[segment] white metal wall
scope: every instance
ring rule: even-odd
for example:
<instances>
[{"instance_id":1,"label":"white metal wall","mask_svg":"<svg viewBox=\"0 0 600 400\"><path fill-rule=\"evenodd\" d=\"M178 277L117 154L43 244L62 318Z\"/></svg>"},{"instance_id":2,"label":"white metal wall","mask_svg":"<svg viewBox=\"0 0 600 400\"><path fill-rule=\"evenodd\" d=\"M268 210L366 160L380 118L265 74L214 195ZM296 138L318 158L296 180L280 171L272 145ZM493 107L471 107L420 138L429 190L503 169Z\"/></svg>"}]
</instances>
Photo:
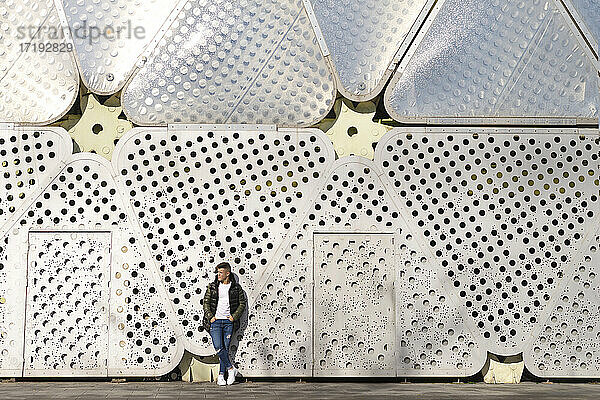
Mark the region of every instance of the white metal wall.
<instances>
[{"instance_id":1,"label":"white metal wall","mask_svg":"<svg viewBox=\"0 0 600 400\"><path fill-rule=\"evenodd\" d=\"M0 316L2 375L52 376L119 375L154 375L168 372L177 365L183 353L180 327L174 321L171 305L163 301L165 291L157 275L135 221L117 189L110 164L98 156L82 154L70 155L71 143L65 132L56 131L58 143L62 143L60 166L52 175L38 182L29 198L15 211L2 230L2 247L0 255L2 261L1 312ZM3 139L16 135L35 134L40 129L20 128L13 131L2 131ZM21 182L18 171L14 176L4 175L6 183ZM11 152L6 161L13 164L19 152ZM103 250L111 249L102 257L92 255ZM90 240L77 239L81 235L91 235ZM28 167L25 160L21 170L26 171ZM46 168L53 166L50 159ZM108 230L110 238L103 236Z\"/></svg>"},{"instance_id":2,"label":"white metal wall","mask_svg":"<svg viewBox=\"0 0 600 400\"><path fill-rule=\"evenodd\" d=\"M215 262L230 260L250 302L234 344L235 358L246 375L344 375L453 376L474 374L484 365L487 350L501 354L524 353L528 368L543 376L597 376L599 363L595 349L597 294L595 263L598 241L600 139L595 129L444 128L394 128L379 142L374 161L354 156L335 160L331 144L319 130L275 130L271 127L183 127L175 128L136 128L119 142L112 165L94 155L68 154L71 145L61 130L25 128L2 131L2 143L14 143L4 155L3 187L24 189L7 192L0 205L7 218L2 229L0 304L0 364L3 376L70 375L156 375L176 366L184 348L200 355L214 352L201 324L203 291L213 276ZM52 139L53 158L27 158L28 136L38 135ZM45 172L26 186L22 173Z\"/></svg>"},{"instance_id":3,"label":"white metal wall","mask_svg":"<svg viewBox=\"0 0 600 400\"><path fill-rule=\"evenodd\" d=\"M107 95L123 87L123 104L129 118L143 125L171 125L161 128L135 128L119 141L111 163L91 154L72 154L71 139L59 128L0 127L0 376L104 376L161 375L178 364L184 349L203 355L213 354L211 340L201 325L203 295L217 261L230 260L247 293L249 307L232 347L245 375L301 376L330 375L465 376L480 371L488 351L500 354L523 353L527 367L540 376L600 376L600 359L596 348L599 305L597 275L600 140L597 129L538 127L597 123L599 106L597 0L496 1L492 0L390 2L322 1L153 1L136 8L55 0L35 2L17 1L14 7L0 7L1 29L18 29L20 12L27 14L34 27L99 25L109 13L121 24L131 16L152 25L152 33L141 42L112 42L99 38L91 43L68 36L54 43L58 46L74 45L74 54L24 53L8 39L0 42L0 122L43 124L56 120L72 106L78 87L77 67L92 91ZM272 123L278 126L308 126L325 118L338 91L356 101L374 98L392 76L384 95L384 106L397 121L439 124L436 128L396 128L379 140L373 161L357 157L336 158L330 139L315 129L276 129L274 125L185 126L198 122Z\"/></svg>"}]
</instances>

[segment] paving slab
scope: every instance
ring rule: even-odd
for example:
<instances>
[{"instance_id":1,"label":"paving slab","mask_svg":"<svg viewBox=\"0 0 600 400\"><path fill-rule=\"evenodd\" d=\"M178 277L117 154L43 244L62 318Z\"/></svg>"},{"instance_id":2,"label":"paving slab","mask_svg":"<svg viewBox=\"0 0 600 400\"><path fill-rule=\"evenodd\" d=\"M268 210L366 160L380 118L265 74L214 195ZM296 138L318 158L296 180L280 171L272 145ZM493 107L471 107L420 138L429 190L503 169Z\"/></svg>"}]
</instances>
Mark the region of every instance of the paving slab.
<instances>
[{"instance_id":1,"label":"paving slab","mask_svg":"<svg viewBox=\"0 0 600 400\"><path fill-rule=\"evenodd\" d=\"M18 382L0 383L0 399L6 400L59 398L64 400L77 399L211 399L233 398L287 400L334 399L456 399L477 399L486 398L511 400L541 398L545 400L584 399L600 399L600 385L592 383L540 383L526 382L517 384L492 385L482 383L468 384L434 383L347 382L299 382L279 381L239 383L226 387L219 387L212 383L156 382L129 382L116 384L108 382L29 382Z\"/></svg>"}]
</instances>

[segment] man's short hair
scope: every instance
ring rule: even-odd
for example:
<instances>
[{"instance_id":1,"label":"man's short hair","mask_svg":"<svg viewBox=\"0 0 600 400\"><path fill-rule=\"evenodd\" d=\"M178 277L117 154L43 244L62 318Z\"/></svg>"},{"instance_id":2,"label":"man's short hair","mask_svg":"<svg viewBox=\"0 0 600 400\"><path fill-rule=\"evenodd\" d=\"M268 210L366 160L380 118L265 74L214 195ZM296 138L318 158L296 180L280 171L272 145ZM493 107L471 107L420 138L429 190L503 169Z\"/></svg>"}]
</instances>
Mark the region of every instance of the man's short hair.
<instances>
[{"instance_id":1,"label":"man's short hair","mask_svg":"<svg viewBox=\"0 0 600 400\"><path fill-rule=\"evenodd\" d=\"M221 262L216 266L216 270L223 268L229 272L231 272L231 267L229 263L227 262Z\"/></svg>"}]
</instances>

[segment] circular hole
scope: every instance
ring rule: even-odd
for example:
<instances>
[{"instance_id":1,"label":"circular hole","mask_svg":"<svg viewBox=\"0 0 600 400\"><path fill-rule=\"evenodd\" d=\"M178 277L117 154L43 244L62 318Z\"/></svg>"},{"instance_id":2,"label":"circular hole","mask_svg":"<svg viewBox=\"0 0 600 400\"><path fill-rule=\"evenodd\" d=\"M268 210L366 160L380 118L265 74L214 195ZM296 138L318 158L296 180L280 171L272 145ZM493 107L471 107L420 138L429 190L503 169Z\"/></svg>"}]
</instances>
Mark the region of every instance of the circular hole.
<instances>
[{"instance_id":1,"label":"circular hole","mask_svg":"<svg viewBox=\"0 0 600 400\"><path fill-rule=\"evenodd\" d=\"M357 134L358 132L357 128L353 126L352 126L348 128L347 132L348 136L352 137L353 136Z\"/></svg>"},{"instance_id":2,"label":"circular hole","mask_svg":"<svg viewBox=\"0 0 600 400\"><path fill-rule=\"evenodd\" d=\"M92 132L97 135L98 134L103 130L103 126L99 124L94 124L92 127Z\"/></svg>"}]
</instances>

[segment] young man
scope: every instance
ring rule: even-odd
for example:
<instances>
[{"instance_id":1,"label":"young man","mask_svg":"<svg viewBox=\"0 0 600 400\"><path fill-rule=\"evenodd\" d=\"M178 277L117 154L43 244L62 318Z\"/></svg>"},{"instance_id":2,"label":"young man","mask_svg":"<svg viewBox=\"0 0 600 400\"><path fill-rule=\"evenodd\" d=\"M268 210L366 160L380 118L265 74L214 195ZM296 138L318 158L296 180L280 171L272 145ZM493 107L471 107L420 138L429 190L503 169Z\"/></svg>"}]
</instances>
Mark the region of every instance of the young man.
<instances>
[{"instance_id":1,"label":"young man","mask_svg":"<svg viewBox=\"0 0 600 400\"><path fill-rule=\"evenodd\" d=\"M217 265L217 275L214 281L209 284L205 293L203 302L204 316L204 328L210 332L214 347L220 359L220 370L217 382L220 385L230 385L234 383L237 371L229 360L229 347L232 335L239 327L239 321L246 306L246 300L242 289L231 272L231 267L228 262L223 262ZM227 369L228 376L226 381L224 374Z\"/></svg>"}]
</instances>

